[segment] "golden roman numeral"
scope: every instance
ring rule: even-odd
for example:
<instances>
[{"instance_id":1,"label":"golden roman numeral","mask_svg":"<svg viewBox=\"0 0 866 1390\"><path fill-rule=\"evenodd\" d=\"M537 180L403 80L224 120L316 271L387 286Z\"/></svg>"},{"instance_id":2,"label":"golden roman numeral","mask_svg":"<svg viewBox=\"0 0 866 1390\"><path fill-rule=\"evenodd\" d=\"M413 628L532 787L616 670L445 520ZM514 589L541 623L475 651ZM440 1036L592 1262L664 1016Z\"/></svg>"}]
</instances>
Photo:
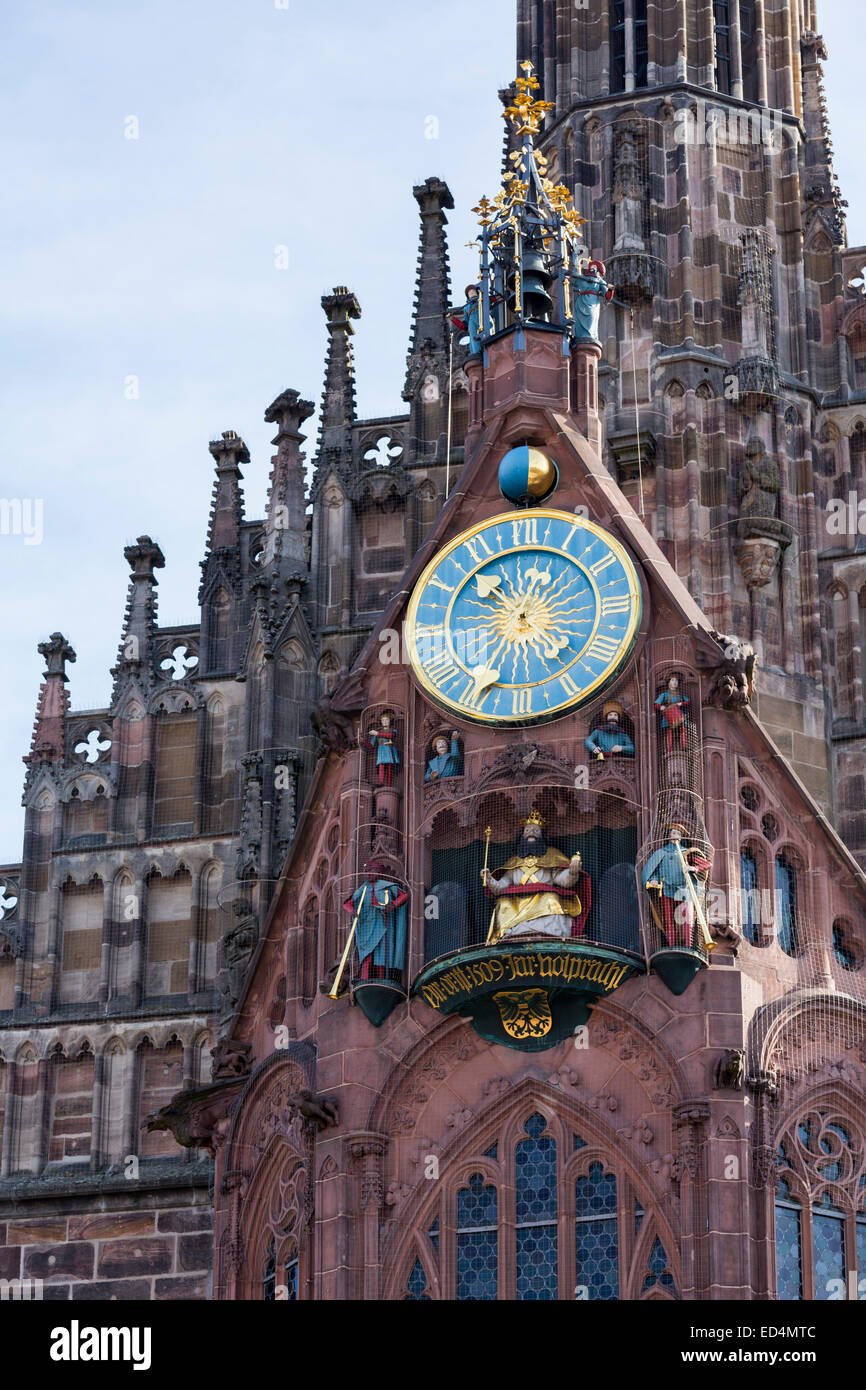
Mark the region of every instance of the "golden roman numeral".
<instances>
[{"instance_id":1,"label":"golden roman numeral","mask_svg":"<svg viewBox=\"0 0 866 1390\"><path fill-rule=\"evenodd\" d=\"M467 550L469 551L475 564L482 564L482 557L479 550L479 545L483 550L487 558L491 558L494 553L487 545L482 535L479 535L465 542Z\"/></svg>"},{"instance_id":2,"label":"golden roman numeral","mask_svg":"<svg viewBox=\"0 0 866 1390\"><path fill-rule=\"evenodd\" d=\"M613 660L619 649L619 642L603 636L599 635L595 639L586 653L587 657L596 660L602 661L606 664Z\"/></svg>"},{"instance_id":3,"label":"golden roman numeral","mask_svg":"<svg viewBox=\"0 0 866 1390\"><path fill-rule=\"evenodd\" d=\"M460 670L450 658L444 657L427 667L427 673L432 683L441 690L444 685L461 674Z\"/></svg>"},{"instance_id":4,"label":"golden roman numeral","mask_svg":"<svg viewBox=\"0 0 866 1390\"><path fill-rule=\"evenodd\" d=\"M607 616L612 614L625 613L629 612L631 607L631 600L627 597L619 598L607 597L602 600L602 616Z\"/></svg>"},{"instance_id":5,"label":"golden roman numeral","mask_svg":"<svg viewBox=\"0 0 866 1390\"><path fill-rule=\"evenodd\" d=\"M566 674L560 675L560 682L570 697L574 697L580 694L579 689L572 679Z\"/></svg>"},{"instance_id":6,"label":"golden roman numeral","mask_svg":"<svg viewBox=\"0 0 866 1390\"><path fill-rule=\"evenodd\" d=\"M591 572L597 579L604 570L616 563L616 556L611 552L602 559L598 561L589 568Z\"/></svg>"},{"instance_id":7,"label":"golden roman numeral","mask_svg":"<svg viewBox=\"0 0 866 1390\"><path fill-rule=\"evenodd\" d=\"M528 518L518 521L512 521L513 540L515 545L538 545L538 523L536 518Z\"/></svg>"},{"instance_id":8,"label":"golden roman numeral","mask_svg":"<svg viewBox=\"0 0 866 1390\"><path fill-rule=\"evenodd\" d=\"M522 689L513 692L513 715L520 715L533 714L532 703L533 691L529 689Z\"/></svg>"},{"instance_id":9,"label":"golden roman numeral","mask_svg":"<svg viewBox=\"0 0 866 1390\"><path fill-rule=\"evenodd\" d=\"M450 595L454 592L454 586L448 587L437 575L433 575L428 582L430 585L434 585Z\"/></svg>"}]
</instances>

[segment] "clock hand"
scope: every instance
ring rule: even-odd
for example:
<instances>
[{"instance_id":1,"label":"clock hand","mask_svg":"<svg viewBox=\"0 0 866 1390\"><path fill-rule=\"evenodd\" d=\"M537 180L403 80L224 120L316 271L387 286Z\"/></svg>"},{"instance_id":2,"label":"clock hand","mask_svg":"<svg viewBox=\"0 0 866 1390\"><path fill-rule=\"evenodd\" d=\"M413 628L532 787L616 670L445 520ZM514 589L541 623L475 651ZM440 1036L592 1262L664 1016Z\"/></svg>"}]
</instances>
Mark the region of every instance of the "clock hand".
<instances>
[{"instance_id":1,"label":"clock hand","mask_svg":"<svg viewBox=\"0 0 866 1390\"><path fill-rule=\"evenodd\" d=\"M490 667L480 666L471 671L475 686L475 694L477 697L480 693L496 683L499 679L501 672Z\"/></svg>"},{"instance_id":2,"label":"clock hand","mask_svg":"<svg viewBox=\"0 0 866 1390\"><path fill-rule=\"evenodd\" d=\"M476 581L480 598L488 598L495 590L501 586L502 580L501 576L497 575L491 576L484 576L478 575Z\"/></svg>"}]
</instances>

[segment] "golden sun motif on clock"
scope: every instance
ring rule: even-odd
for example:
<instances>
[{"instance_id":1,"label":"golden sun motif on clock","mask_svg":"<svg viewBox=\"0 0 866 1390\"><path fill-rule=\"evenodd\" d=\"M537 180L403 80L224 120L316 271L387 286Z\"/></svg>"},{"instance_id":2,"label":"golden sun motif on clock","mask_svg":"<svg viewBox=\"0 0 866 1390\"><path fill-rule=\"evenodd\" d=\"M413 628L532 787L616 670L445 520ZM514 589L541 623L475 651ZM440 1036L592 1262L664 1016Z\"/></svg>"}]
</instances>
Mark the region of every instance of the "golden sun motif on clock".
<instances>
[{"instance_id":1,"label":"golden sun motif on clock","mask_svg":"<svg viewBox=\"0 0 866 1390\"><path fill-rule=\"evenodd\" d=\"M640 624L641 590L635 567L622 545L593 523L568 513L541 510L495 517L458 536L428 565L410 601L406 636L415 677L440 705L471 720L500 724L525 724L556 717L585 702L618 672L632 647Z\"/></svg>"}]
</instances>

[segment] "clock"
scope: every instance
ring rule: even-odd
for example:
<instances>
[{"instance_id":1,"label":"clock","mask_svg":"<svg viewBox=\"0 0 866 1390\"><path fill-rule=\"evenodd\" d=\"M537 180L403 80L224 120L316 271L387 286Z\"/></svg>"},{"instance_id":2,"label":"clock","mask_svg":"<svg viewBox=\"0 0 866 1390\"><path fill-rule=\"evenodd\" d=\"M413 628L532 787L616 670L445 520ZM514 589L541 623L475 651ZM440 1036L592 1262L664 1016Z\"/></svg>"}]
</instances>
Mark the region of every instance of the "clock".
<instances>
[{"instance_id":1,"label":"clock","mask_svg":"<svg viewBox=\"0 0 866 1390\"><path fill-rule=\"evenodd\" d=\"M634 645L641 621L641 588L636 568L622 545L597 525L574 514L542 508L496 516L455 537L427 566L410 600L406 625L407 650L415 677L426 692L445 709L470 721L519 727L560 717L594 698L618 674Z\"/></svg>"}]
</instances>

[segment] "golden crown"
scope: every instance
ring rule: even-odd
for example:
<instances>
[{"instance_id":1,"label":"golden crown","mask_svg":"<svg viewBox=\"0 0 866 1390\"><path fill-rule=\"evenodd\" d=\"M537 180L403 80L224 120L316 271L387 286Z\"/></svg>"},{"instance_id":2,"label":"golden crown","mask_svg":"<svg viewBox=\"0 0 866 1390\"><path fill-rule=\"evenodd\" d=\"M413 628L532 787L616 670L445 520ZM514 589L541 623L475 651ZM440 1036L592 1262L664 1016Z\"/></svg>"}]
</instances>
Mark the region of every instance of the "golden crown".
<instances>
[{"instance_id":1,"label":"golden crown","mask_svg":"<svg viewBox=\"0 0 866 1390\"><path fill-rule=\"evenodd\" d=\"M541 816L536 809L523 821L524 828L530 825L535 825L542 828L546 825L546 821Z\"/></svg>"}]
</instances>

